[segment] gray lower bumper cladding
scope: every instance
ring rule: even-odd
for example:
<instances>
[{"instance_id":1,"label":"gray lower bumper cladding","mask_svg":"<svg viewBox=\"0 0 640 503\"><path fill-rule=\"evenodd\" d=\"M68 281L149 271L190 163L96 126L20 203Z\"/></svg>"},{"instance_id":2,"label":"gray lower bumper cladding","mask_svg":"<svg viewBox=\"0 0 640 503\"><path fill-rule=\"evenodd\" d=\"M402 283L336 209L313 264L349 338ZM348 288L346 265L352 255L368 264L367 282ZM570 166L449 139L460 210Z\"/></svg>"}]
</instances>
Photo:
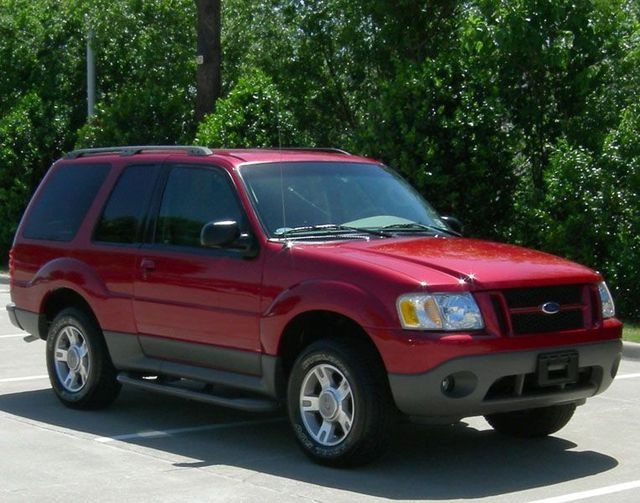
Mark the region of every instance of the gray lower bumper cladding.
<instances>
[{"instance_id":1,"label":"gray lower bumper cladding","mask_svg":"<svg viewBox=\"0 0 640 503\"><path fill-rule=\"evenodd\" d=\"M566 403L583 403L585 399L602 392L608 388L616 374L620 360L622 343L618 340L593 344L544 348L528 351L501 353L458 358L449 361L424 374L389 374L389 380L393 396L398 408L406 415L439 418L459 418L540 407Z\"/></svg>"}]
</instances>

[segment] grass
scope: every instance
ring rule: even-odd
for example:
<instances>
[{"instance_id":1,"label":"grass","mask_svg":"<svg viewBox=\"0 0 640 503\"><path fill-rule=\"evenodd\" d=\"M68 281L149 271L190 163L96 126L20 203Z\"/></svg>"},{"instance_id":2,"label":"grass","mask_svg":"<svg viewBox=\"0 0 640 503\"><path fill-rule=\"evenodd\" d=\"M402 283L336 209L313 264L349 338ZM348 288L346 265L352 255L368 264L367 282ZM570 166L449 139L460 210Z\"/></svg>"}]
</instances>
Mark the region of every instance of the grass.
<instances>
[{"instance_id":1,"label":"grass","mask_svg":"<svg viewBox=\"0 0 640 503\"><path fill-rule=\"evenodd\" d=\"M629 323L624 325L623 336L623 340L627 341L640 343L640 325L632 324Z\"/></svg>"}]
</instances>

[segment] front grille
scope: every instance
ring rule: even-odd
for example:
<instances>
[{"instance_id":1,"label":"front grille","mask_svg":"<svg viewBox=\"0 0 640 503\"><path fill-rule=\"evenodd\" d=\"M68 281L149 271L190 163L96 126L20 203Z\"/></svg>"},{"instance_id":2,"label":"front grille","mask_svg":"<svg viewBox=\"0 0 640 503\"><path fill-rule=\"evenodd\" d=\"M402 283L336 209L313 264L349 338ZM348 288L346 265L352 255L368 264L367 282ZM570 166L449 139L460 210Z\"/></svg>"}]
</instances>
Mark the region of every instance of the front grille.
<instances>
[{"instance_id":1,"label":"front grille","mask_svg":"<svg viewBox=\"0 0 640 503\"><path fill-rule=\"evenodd\" d=\"M503 294L510 309L539 306L547 302L555 302L561 305L581 304L582 300L582 292L583 288L580 286L571 285L567 286L542 287L522 289L514 289L504 290Z\"/></svg>"},{"instance_id":2,"label":"front grille","mask_svg":"<svg viewBox=\"0 0 640 503\"><path fill-rule=\"evenodd\" d=\"M516 335L557 332L582 329L593 320L591 296L587 285L564 285L559 286L513 289L508 289L498 293L504 298L504 303L494 302L500 326L508 322L511 334ZM559 312L552 314L548 314L542 311L542 306L548 303L558 304ZM505 306L501 311L500 306Z\"/></svg>"},{"instance_id":3,"label":"front grille","mask_svg":"<svg viewBox=\"0 0 640 503\"><path fill-rule=\"evenodd\" d=\"M540 313L512 314L511 319L514 334L539 333L545 333L558 331L579 329L584 327L583 315L581 310L560 312L554 315L547 315Z\"/></svg>"}]
</instances>

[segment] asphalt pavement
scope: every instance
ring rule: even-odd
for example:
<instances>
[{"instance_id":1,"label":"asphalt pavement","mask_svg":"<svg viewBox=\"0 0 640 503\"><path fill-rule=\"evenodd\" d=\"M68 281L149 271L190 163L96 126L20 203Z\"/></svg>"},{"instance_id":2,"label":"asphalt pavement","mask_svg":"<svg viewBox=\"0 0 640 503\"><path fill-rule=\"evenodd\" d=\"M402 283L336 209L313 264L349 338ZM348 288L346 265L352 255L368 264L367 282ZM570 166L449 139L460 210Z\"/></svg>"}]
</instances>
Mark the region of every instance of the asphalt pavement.
<instances>
[{"instance_id":1,"label":"asphalt pavement","mask_svg":"<svg viewBox=\"0 0 640 503\"><path fill-rule=\"evenodd\" d=\"M117 502L139 501L296 502L465 501L560 503L578 501L637 503L640 499L640 359L625 358L611 389L579 408L569 425L552 437L527 441L511 439L494 433L482 418L470 418L455 426L400 425L394 435L394 447L381 461L363 468L340 470L316 466L300 452L283 414L259 415L242 413L184 400L146 393L125 387L116 402L107 410L86 412L67 409L53 395L46 374L43 342L24 343L21 334L11 325L6 314L0 313L0 502L74 501ZM9 302L7 279L0 276L0 307Z\"/></svg>"}]
</instances>

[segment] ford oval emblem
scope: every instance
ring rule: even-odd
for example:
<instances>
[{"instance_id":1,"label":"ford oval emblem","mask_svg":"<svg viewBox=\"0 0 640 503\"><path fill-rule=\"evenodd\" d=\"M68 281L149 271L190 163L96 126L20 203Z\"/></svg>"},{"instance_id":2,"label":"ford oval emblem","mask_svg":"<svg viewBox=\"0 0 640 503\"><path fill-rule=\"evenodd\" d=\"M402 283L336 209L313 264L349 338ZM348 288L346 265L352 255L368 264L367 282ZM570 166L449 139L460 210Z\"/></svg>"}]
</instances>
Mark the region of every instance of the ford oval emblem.
<instances>
[{"instance_id":1,"label":"ford oval emblem","mask_svg":"<svg viewBox=\"0 0 640 503\"><path fill-rule=\"evenodd\" d=\"M548 303L544 303L541 307L541 310L543 313L551 315L556 314L561 311L561 306L556 302L546 302Z\"/></svg>"}]
</instances>

